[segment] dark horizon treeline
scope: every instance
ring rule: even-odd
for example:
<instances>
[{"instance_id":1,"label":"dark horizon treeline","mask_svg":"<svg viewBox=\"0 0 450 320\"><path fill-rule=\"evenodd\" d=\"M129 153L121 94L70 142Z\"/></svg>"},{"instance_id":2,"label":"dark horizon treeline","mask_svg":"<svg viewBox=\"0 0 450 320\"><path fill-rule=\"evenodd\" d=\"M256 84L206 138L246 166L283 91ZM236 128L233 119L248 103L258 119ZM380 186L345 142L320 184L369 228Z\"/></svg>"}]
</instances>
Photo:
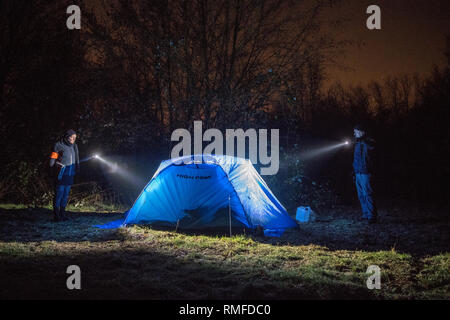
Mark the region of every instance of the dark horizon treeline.
<instances>
[{"instance_id":1,"label":"dark horizon treeline","mask_svg":"<svg viewBox=\"0 0 450 320\"><path fill-rule=\"evenodd\" d=\"M449 68L430 70L430 76L405 75L386 78L385 82L345 88L337 84L324 91L325 66L351 42L337 42L323 30L321 11L328 6L336 5L339 1L302 2L285 0L275 1L204 1L161 0L145 2L116 0L107 2L79 1L82 12L82 31L67 31L65 9L70 3L49 4L45 1L0 1L0 67L1 175L0 198L4 200L29 198L48 190L49 186L45 179L49 152L56 138L68 128L76 129L82 157L98 149L107 154L122 154L133 155L148 153L161 160L170 154L170 135L175 128L192 129L194 120L202 120L204 129L213 128L280 128L280 144L287 155L294 146L304 146L315 140L336 141L350 136L355 123L366 122L377 141L377 181L380 196L396 199L402 198L425 203L447 203L449 170L448 151L450 143L448 134L450 78ZM344 198L354 191L347 177L351 167L351 151L337 153L322 166L305 173L330 182L330 187ZM80 179L88 179L89 175L84 172Z\"/></svg>"}]
</instances>

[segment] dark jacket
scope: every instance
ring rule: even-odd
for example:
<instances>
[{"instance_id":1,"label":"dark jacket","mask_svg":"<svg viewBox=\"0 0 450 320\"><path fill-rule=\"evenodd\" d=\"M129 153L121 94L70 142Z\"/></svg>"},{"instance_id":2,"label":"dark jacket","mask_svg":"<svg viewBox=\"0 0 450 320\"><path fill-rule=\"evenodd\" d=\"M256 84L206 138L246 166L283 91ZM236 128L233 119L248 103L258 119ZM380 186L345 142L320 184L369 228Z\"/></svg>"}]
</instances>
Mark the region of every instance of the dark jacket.
<instances>
[{"instance_id":1,"label":"dark jacket","mask_svg":"<svg viewBox=\"0 0 450 320\"><path fill-rule=\"evenodd\" d=\"M375 143L373 139L365 137L356 140L354 150L353 169L354 173L361 173L368 174L373 173L373 154L375 147Z\"/></svg>"},{"instance_id":2,"label":"dark jacket","mask_svg":"<svg viewBox=\"0 0 450 320\"><path fill-rule=\"evenodd\" d=\"M53 151L50 157L50 167L54 169L53 174L58 183L73 184L73 178L78 170L79 168L79 157L77 143L71 144L64 139L59 140L61 141L56 142L53 148Z\"/></svg>"}]
</instances>

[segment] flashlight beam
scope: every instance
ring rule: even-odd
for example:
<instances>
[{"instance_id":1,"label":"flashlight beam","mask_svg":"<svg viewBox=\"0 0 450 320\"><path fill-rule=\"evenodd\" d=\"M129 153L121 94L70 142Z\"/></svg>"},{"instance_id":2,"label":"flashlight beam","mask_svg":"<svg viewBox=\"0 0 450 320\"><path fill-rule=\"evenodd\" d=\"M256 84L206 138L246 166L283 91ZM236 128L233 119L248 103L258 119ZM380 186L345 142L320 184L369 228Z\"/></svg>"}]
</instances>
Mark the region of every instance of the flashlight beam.
<instances>
[{"instance_id":1,"label":"flashlight beam","mask_svg":"<svg viewBox=\"0 0 450 320\"><path fill-rule=\"evenodd\" d=\"M302 160L308 160L315 157L335 150L338 148L349 145L350 142L348 140L346 141L332 145L311 150L303 153L300 153L299 158Z\"/></svg>"},{"instance_id":2,"label":"flashlight beam","mask_svg":"<svg viewBox=\"0 0 450 320\"><path fill-rule=\"evenodd\" d=\"M130 182L135 183L139 182L141 185L141 178L138 177L118 166L117 163L112 163L112 162L105 159L98 155L95 155L95 159L99 160L109 168L111 173L119 175L126 180Z\"/></svg>"},{"instance_id":3,"label":"flashlight beam","mask_svg":"<svg viewBox=\"0 0 450 320\"><path fill-rule=\"evenodd\" d=\"M97 159L100 157L96 154L93 155L88 157L87 157L81 160L80 159L80 163L91 160L92 159Z\"/></svg>"}]
</instances>

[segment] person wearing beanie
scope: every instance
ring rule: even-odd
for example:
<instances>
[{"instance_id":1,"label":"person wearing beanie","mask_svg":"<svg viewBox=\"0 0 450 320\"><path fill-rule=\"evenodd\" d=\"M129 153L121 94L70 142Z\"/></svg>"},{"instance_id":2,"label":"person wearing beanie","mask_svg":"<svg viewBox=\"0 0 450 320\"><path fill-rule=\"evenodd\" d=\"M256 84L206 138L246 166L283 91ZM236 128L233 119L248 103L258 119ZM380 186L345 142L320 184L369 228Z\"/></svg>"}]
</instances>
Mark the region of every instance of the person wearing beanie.
<instances>
[{"instance_id":1,"label":"person wearing beanie","mask_svg":"<svg viewBox=\"0 0 450 320\"><path fill-rule=\"evenodd\" d=\"M373 139L368 137L366 128L363 124L359 124L354 127L354 134L355 140L353 164L353 174L358 196L362 210L362 220L366 220L370 223L377 223L377 211L374 200L372 184L371 183L373 171L373 157L372 155L375 148L375 144Z\"/></svg>"},{"instance_id":2,"label":"person wearing beanie","mask_svg":"<svg viewBox=\"0 0 450 320\"><path fill-rule=\"evenodd\" d=\"M66 131L64 135L60 140L56 142L53 148L53 151L50 156L50 168L52 169L53 173L55 187L54 192L55 192L53 202L54 220L55 222L63 220L63 221L67 220L65 210L68 200L71 187L74 181L75 174L79 172L79 159L78 148L75 142L77 136L74 130L71 129Z\"/></svg>"}]
</instances>

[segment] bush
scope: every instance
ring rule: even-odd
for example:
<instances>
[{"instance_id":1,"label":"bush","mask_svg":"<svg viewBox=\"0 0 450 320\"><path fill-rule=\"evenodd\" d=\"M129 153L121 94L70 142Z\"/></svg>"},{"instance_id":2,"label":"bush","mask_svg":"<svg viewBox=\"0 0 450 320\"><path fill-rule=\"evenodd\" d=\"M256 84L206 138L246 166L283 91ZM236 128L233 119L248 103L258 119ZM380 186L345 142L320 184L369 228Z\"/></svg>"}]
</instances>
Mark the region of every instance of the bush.
<instances>
[{"instance_id":1,"label":"bush","mask_svg":"<svg viewBox=\"0 0 450 320\"><path fill-rule=\"evenodd\" d=\"M34 164L24 161L17 161L6 166L4 170L0 173L0 201L35 206L40 206L51 205L53 198L53 182L45 164L39 165ZM69 205L76 207L88 207L98 209L118 209L123 207L123 200L121 195L117 191L92 181L73 185L69 199Z\"/></svg>"},{"instance_id":2,"label":"bush","mask_svg":"<svg viewBox=\"0 0 450 320\"><path fill-rule=\"evenodd\" d=\"M280 166L278 174L273 176L265 176L263 177L277 197L289 212L294 212L296 207L301 206L309 206L315 209L319 209L323 207L329 207L335 204L339 201L338 197L331 190L328 183L319 183L307 176L304 163L298 159L299 147L295 144L294 147L289 149L280 148Z\"/></svg>"},{"instance_id":3,"label":"bush","mask_svg":"<svg viewBox=\"0 0 450 320\"><path fill-rule=\"evenodd\" d=\"M52 196L52 187L48 175L42 174L41 166L24 161L16 161L6 166L0 176L0 201L11 201L16 203L36 205L48 204Z\"/></svg>"},{"instance_id":4,"label":"bush","mask_svg":"<svg viewBox=\"0 0 450 320\"><path fill-rule=\"evenodd\" d=\"M69 204L77 208L90 208L96 210L124 210L126 206L125 206L122 195L117 191L97 183L97 182L92 181L73 185L70 197L69 198Z\"/></svg>"}]
</instances>

